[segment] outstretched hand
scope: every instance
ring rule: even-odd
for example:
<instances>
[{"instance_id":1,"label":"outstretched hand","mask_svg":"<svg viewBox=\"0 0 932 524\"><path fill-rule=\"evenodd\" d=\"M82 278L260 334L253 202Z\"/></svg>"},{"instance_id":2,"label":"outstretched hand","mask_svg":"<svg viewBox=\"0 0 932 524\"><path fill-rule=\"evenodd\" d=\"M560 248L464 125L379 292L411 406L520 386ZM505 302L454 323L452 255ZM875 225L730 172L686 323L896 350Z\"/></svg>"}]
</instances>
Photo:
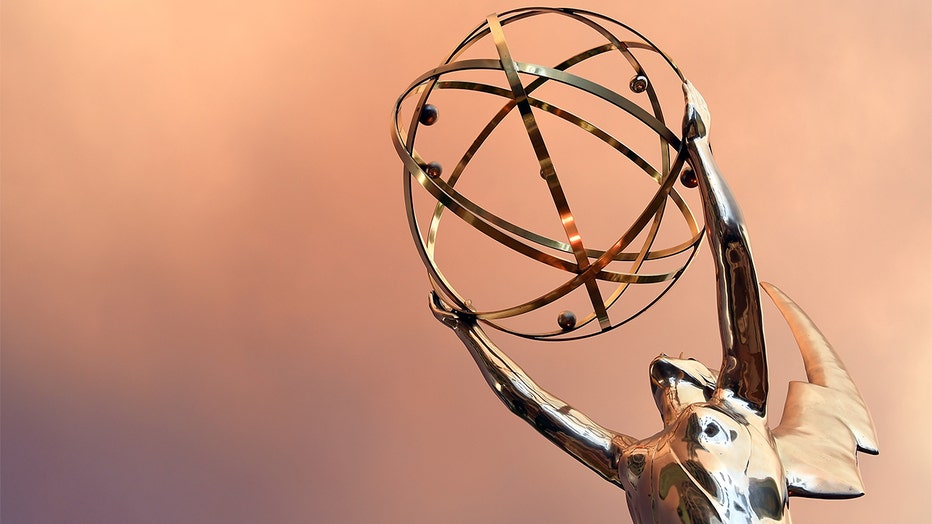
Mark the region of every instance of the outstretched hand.
<instances>
[{"instance_id":1,"label":"outstretched hand","mask_svg":"<svg viewBox=\"0 0 932 524\"><path fill-rule=\"evenodd\" d=\"M686 101L686 110L684 116L684 137L691 139L703 138L708 136L711 122L710 112L704 99L701 95L688 80L682 85Z\"/></svg>"},{"instance_id":2,"label":"outstretched hand","mask_svg":"<svg viewBox=\"0 0 932 524\"><path fill-rule=\"evenodd\" d=\"M470 317L466 315L459 313L451 308L440 298L436 292L430 291L430 307L435 318L448 327L455 330L459 328L469 321Z\"/></svg>"}]
</instances>

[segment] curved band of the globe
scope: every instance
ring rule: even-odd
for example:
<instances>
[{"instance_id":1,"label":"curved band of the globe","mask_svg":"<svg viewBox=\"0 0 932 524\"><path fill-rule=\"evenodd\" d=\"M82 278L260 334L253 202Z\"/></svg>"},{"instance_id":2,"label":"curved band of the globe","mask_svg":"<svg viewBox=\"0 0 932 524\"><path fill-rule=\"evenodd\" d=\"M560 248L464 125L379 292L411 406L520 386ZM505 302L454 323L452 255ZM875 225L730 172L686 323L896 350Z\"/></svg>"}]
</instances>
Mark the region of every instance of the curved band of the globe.
<instances>
[{"instance_id":1,"label":"curved band of the globe","mask_svg":"<svg viewBox=\"0 0 932 524\"><path fill-rule=\"evenodd\" d=\"M603 53L617 51L623 53L636 72L646 77L647 73L628 49L637 48L660 53L682 80L682 75L670 59L648 41L621 41L600 25L578 12L550 9L532 9L492 16L458 47L442 65L418 77L399 98L395 107L393 141L406 167L405 200L412 232L434 288L450 305L483 321L494 328L529 338L565 340L595 335L621 325L642 313L660 298L679 277L692 260L701 242L703 233L688 206L673 187L687 154L677 134L667 128L652 84L648 80L646 90L654 115L609 89L567 72L567 68ZM555 115L589 133L625 156L659 184L658 190L635 222L612 247L604 251L585 248L580 239L575 245L541 236L505 220L475 204L454 188L469 162L500 122L516 108L521 112L544 175L552 174L548 183L564 224L574 222L556 177L542 136L537 133L530 107ZM447 208L467 223L498 242L537 261L574 274L572 278L548 293L513 307L491 311L478 311L449 284L433 260L440 218ZM504 98L506 102L464 153L447 181L427 174L425 161L414 148L420 115L434 89L454 89L476 91ZM544 13L557 13L584 21L608 39L608 43L578 53L552 68L510 60L501 26L529 16ZM599 97L626 111L658 134L661 151L661 170L657 169L617 139L571 112L530 96L535 90L548 81L560 82ZM539 333L522 333L492 321L524 314L554 302L581 286L588 286L594 309L572 328ZM628 284L668 282L667 286L647 305L623 320L610 322L607 311L624 293ZM672 200L690 230L691 238L679 245L664 249L652 250L668 198ZM513 64L510 81L511 90L475 82L440 80L447 73L471 70L499 70L509 75L504 64ZM423 236L414 213L411 177L438 200L427 233ZM479 39L490 34L496 38L497 48L506 55L496 59L455 60ZM643 262L688 253L684 266L665 273L639 274ZM399 106L413 94L420 95L407 132L400 121ZM595 285L597 279L620 284L604 302ZM640 250L624 251L649 223L650 227ZM630 261L629 272L610 271L605 268L613 261ZM579 335L573 332L599 319L600 331ZM575 261L567 260L536 248L533 244L575 256ZM526 87L515 81L517 73L537 76ZM638 34L620 22L589 13L595 16ZM567 229L568 239L580 236Z\"/></svg>"}]
</instances>

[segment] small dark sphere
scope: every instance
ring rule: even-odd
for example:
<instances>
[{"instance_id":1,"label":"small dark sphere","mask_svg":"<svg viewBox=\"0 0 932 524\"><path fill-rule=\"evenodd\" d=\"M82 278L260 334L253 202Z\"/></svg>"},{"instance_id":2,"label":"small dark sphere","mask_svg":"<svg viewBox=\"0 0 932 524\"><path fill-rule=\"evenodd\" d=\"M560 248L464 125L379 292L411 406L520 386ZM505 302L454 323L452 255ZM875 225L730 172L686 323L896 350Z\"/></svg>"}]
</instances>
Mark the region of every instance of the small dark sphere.
<instances>
[{"instance_id":1,"label":"small dark sphere","mask_svg":"<svg viewBox=\"0 0 932 524\"><path fill-rule=\"evenodd\" d=\"M680 179L683 185L688 188L694 188L698 186L698 179L694 171L690 168L685 168L681 174Z\"/></svg>"},{"instance_id":2,"label":"small dark sphere","mask_svg":"<svg viewBox=\"0 0 932 524\"><path fill-rule=\"evenodd\" d=\"M419 116L419 122L426 126L430 126L436 123L439 117L439 111L435 105L431 104L425 104Z\"/></svg>"},{"instance_id":3,"label":"small dark sphere","mask_svg":"<svg viewBox=\"0 0 932 524\"><path fill-rule=\"evenodd\" d=\"M428 176L435 178L439 177L442 173L442 165L438 162L434 161L429 163L425 166L425 170Z\"/></svg>"},{"instance_id":4,"label":"small dark sphere","mask_svg":"<svg viewBox=\"0 0 932 524\"><path fill-rule=\"evenodd\" d=\"M629 84L631 91L638 93L643 93L647 88L648 84L648 80L646 76L642 75L637 75L632 78Z\"/></svg>"},{"instance_id":5,"label":"small dark sphere","mask_svg":"<svg viewBox=\"0 0 932 524\"><path fill-rule=\"evenodd\" d=\"M576 315L571 311L567 310L562 312L558 315L557 322L560 327L564 330L569 330L575 327L577 320Z\"/></svg>"}]
</instances>

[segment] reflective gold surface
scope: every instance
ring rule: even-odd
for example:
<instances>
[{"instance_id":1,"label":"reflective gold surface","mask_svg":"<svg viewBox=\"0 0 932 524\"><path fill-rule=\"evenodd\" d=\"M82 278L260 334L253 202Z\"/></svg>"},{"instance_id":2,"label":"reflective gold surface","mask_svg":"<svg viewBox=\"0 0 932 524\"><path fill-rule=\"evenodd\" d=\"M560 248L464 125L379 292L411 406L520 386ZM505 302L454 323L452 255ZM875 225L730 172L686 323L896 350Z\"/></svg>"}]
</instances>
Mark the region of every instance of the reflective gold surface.
<instances>
[{"instance_id":1,"label":"reflective gold surface","mask_svg":"<svg viewBox=\"0 0 932 524\"><path fill-rule=\"evenodd\" d=\"M568 339L589 336L614 328L634 318L651 304L621 320L610 320L609 309L625 292L630 284L674 283L690 263L701 240L701 233L689 207L674 187L685 159L678 136L666 126L655 89L649 81L641 92L646 92L652 112L645 111L637 103L596 83L568 72L569 68L607 52L622 53L638 77L650 78L629 49L642 49L659 54L679 78L683 77L671 60L641 35L623 24L594 13L579 10L529 7L491 16L464 41L442 65L416 79L397 100L394 112L393 142L406 167L405 199L410 226L435 291L460 312L467 312L491 326L513 334L540 339ZM587 249L532 108L557 116L584 130L627 157L660 186L639 217L608 250ZM454 189L470 161L501 121L517 108L565 233L565 241L542 236L492 214ZM465 222L496 241L537 261L576 275L543 295L506 309L477 310L442 273L434 254L441 218L447 208ZM428 100L434 90L459 89L480 92L505 98L502 107L470 145L446 181L426 172L426 163L414 146L424 107L433 107ZM608 42L571 56L553 68L514 60L510 52L503 26L539 15L563 16L588 25ZM633 116L659 135L660 167L655 167L622 142L591 123L558 106L530 96L547 81L564 84L604 100ZM492 321L518 316L553 303L583 285L587 291L592 310L573 326L551 331L527 332ZM669 248L653 248L668 199L674 203L691 233L690 239ZM438 200L426 235L419 226L412 195L412 178ZM483 70L502 71L509 90L478 82L441 80L446 74ZM492 36L498 59L459 59L462 54L483 38ZM661 273L640 273L645 262L682 254L687 256L679 268ZM420 95L407 132L402 123L401 106L409 96ZM632 261L630 269L624 273L605 269L612 261ZM607 297L599 290L597 279L620 284ZM606 26L642 39L638 41L621 41ZM639 251L625 251L643 233L645 237ZM570 260L544 251L541 247L574 255ZM599 331L578 332L596 319ZM518 73L534 78L525 87ZM665 294L668 285L654 300Z\"/></svg>"},{"instance_id":2,"label":"reflective gold surface","mask_svg":"<svg viewBox=\"0 0 932 524\"><path fill-rule=\"evenodd\" d=\"M431 307L435 317L456 333L476 362L491 389L510 410L567 453L625 491L634 523L738 524L790 522L789 497L850 498L864 494L856 459L857 450L877 454L876 436L870 414L840 359L805 313L775 286L764 285L791 327L802 355L809 382L792 382L781 424L771 431L767 415L769 381L759 284L742 212L715 162L709 142L712 127L709 107L694 86L677 70L685 100L682 139L663 141L678 152L672 168L661 176L660 185L669 189L686 161L698 188L705 218L705 230L715 267L716 305L722 349L721 368L714 373L697 361L658 356L649 367L652 392L665 428L644 440L608 429L541 388L521 367L502 352L484 332L479 322L498 317L475 312L465 300L451 306L445 297L456 296L441 277L432 257L431 244L422 245L411 203L409 182L405 187L409 221L432 279ZM594 274L625 245L624 237L591 265L570 211L514 61L509 53L497 15L491 15L487 21L509 84L512 107L518 107L575 256L576 285L593 282L580 277ZM426 174L413 151L413 130L404 143L397 122L397 106L395 143L409 174L427 188L438 177ZM612 328L594 283L589 289L594 311L603 331ZM665 193L659 191L641 217L662 213ZM630 84L634 92L653 89L641 70ZM422 94L412 126L423 118L426 96ZM442 206L458 205L446 192L437 198ZM539 14L530 8L515 18ZM525 311L544 304L528 303ZM635 260L643 261L647 246ZM432 226L430 240L434 240L437 228ZM527 73L543 68L527 67Z\"/></svg>"}]
</instances>

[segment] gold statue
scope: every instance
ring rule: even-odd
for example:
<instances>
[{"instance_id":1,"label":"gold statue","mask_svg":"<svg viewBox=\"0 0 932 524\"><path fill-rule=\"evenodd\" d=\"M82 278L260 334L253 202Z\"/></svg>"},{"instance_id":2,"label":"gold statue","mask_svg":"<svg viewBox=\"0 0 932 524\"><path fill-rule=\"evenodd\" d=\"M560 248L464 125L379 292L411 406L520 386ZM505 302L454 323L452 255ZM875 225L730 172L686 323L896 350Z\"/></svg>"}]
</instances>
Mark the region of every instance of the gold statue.
<instances>
[{"instance_id":1,"label":"gold statue","mask_svg":"<svg viewBox=\"0 0 932 524\"><path fill-rule=\"evenodd\" d=\"M840 359L806 314L774 285L762 284L789 324L802 354L809 382L791 382L782 421L772 430L767 421L768 376L759 287L742 212L716 166L709 143L711 118L702 96L663 52L630 28L603 16L575 9L527 8L489 16L444 63L416 80L396 104L394 141L406 167L406 199L412 230L432 281L431 307L436 318L454 331L472 355L493 391L514 412L563 450L625 491L634 523L734 523L789 522L788 497L847 498L864 494L855 452L877 453L876 437L869 412ZM719 372L710 370L696 360L660 356L649 364L652 392L665 427L653 436L638 439L603 427L541 388L488 338L481 324L533 338L574 338L574 331L597 321L600 334L631 319L613 323L608 311L630 284L675 281L688 264L704 233L696 228L692 239L670 250L653 250L651 236L637 252L624 251L653 218L658 226L668 198L676 203L689 225L694 223L687 207L679 205L673 185L679 178L686 187L698 187L705 223L704 230L715 262L719 319L723 356ZM496 217L457 193L453 186L484 139L477 139L445 181L441 166L423 161L414 146L416 128L436 123L440 112L428 100L434 89L468 89L505 97L498 121L517 108L566 232L566 243L548 239ZM535 110L554 114L592 134L626 155L656 180L660 188L638 220L609 250L587 250L561 188L559 173L536 122ZM432 251L442 210L449 209L482 232L536 260L574 274L567 283L531 301L504 310L480 312L454 290L437 267ZM685 102L681 136L668 130L658 106L652 114L618 94L567 72L573 65L604 52L623 53L635 72L629 90L655 100L653 83L630 49L645 49L661 55L681 79ZM530 95L547 80L563 83L608 100L654 130L661 139L662 158L659 170L611 136L569 112ZM606 38L605 45L581 52L553 68L515 61L505 40L504 26L533 16L564 16L587 25ZM579 324L569 312L558 317L559 331L524 334L497 324L496 320L520 315L552 303L573 289L586 287L594 308ZM412 178L439 200L425 240L412 208ZM484 84L442 80L445 74L476 69L501 70L511 91ZM647 276L638 272L645 261L674 253L689 252L687 263L675 271ZM496 59L457 60L477 40L491 36L498 54ZM409 132L404 132L397 113L403 101L415 91L420 94ZM617 282L620 287L606 299L594 282L599 279ZM625 28L638 39L629 41L615 37L605 26ZM605 269L615 260L631 261L631 272L618 272ZM550 255L541 246L572 255L571 259ZM521 75L535 79L524 86ZM498 124L493 119L484 136Z\"/></svg>"}]
</instances>

